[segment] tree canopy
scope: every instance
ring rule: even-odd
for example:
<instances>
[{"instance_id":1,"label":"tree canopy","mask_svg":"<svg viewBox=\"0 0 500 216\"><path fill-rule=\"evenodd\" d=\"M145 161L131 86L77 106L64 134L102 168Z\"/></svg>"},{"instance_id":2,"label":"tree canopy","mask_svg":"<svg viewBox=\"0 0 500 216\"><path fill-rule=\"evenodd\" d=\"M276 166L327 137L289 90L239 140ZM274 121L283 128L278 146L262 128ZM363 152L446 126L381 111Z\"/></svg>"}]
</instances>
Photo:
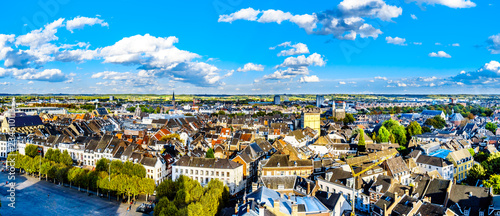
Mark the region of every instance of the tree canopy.
<instances>
[{"instance_id":1,"label":"tree canopy","mask_svg":"<svg viewBox=\"0 0 500 216\"><path fill-rule=\"evenodd\" d=\"M485 127L485 129L489 130L490 131L495 134L497 129L497 124L490 122L488 122Z\"/></svg>"},{"instance_id":2,"label":"tree canopy","mask_svg":"<svg viewBox=\"0 0 500 216\"><path fill-rule=\"evenodd\" d=\"M433 126L434 128L441 129L445 127L446 126L446 122L441 116L437 115L432 118L428 118L425 122L426 125Z\"/></svg>"},{"instance_id":3,"label":"tree canopy","mask_svg":"<svg viewBox=\"0 0 500 216\"><path fill-rule=\"evenodd\" d=\"M182 175L175 181L168 179L162 182L157 189L157 195L160 200L157 206L155 206L154 213L155 216L173 215L208 215L213 216L220 212L220 209L224 206L227 201L229 196L228 189L223 183L216 179L212 179L208 184L203 187L200 185L198 181L193 180L188 177Z\"/></svg>"}]
</instances>

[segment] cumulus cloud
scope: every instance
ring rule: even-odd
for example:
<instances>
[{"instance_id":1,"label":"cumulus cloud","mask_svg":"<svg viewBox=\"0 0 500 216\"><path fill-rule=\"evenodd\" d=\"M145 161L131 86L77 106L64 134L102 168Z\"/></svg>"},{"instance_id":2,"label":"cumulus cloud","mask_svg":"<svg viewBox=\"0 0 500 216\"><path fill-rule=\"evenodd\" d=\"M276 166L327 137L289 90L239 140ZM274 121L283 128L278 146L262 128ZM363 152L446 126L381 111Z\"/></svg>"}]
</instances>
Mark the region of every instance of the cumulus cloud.
<instances>
[{"instance_id":1,"label":"cumulus cloud","mask_svg":"<svg viewBox=\"0 0 500 216\"><path fill-rule=\"evenodd\" d=\"M409 0L409 2L415 2L419 5L425 4L430 5L437 5L435 4L446 6L452 8L469 8L474 7L477 5L475 3L469 0Z\"/></svg>"},{"instance_id":2,"label":"cumulus cloud","mask_svg":"<svg viewBox=\"0 0 500 216\"><path fill-rule=\"evenodd\" d=\"M411 17L413 20L417 20L418 19L416 15L412 14L411 13Z\"/></svg>"},{"instance_id":3,"label":"cumulus cloud","mask_svg":"<svg viewBox=\"0 0 500 216\"><path fill-rule=\"evenodd\" d=\"M45 25L44 27L30 32L25 35L18 36L16 39L15 44L17 46L21 45L22 46L27 46L35 48L47 43L48 42L53 41L58 39L58 38L55 34L57 33L57 29L63 26L64 18L59 18L61 19L56 20L53 22Z\"/></svg>"},{"instance_id":4,"label":"cumulus cloud","mask_svg":"<svg viewBox=\"0 0 500 216\"><path fill-rule=\"evenodd\" d=\"M97 24L103 26L101 27L109 26L108 23L101 19L97 18L81 17L79 16L75 18L66 22L66 29L70 31L72 34L74 29L81 29L86 25L92 26Z\"/></svg>"},{"instance_id":5,"label":"cumulus cloud","mask_svg":"<svg viewBox=\"0 0 500 216\"><path fill-rule=\"evenodd\" d=\"M245 64L243 68L241 68L241 67L237 69L238 72L242 72L255 71L262 71L264 70L264 66L260 64L249 63Z\"/></svg>"},{"instance_id":6,"label":"cumulus cloud","mask_svg":"<svg viewBox=\"0 0 500 216\"><path fill-rule=\"evenodd\" d=\"M69 80L69 76L61 72L61 70L57 69L44 69L46 70L38 71L30 70L23 73L13 75L18 79L42 81L53 82L61 82Z\"/></svg>"},{"instance_id":7,"label":"cumulus cloud","mask_svg":"<svg viewBox=\"0 0 500 216\"><path fill-rule=\"evenodd\" d=\"M427 56L432 57L447 58L451 58L451 55L450 55L443 51L438 51L437 53L435 52L428 53L430 54Z\"/></svg>"},{"instance_id":8,"label":"cumulus cloud","mask_svg":"<svg viewBox=\"0 0 500 216\"><path fill-rule=\"evenodd\" d=\"M385 77L377 76L375 77L374 78L374 79L379 80L387 80L387 78Z\"/></svg>"},{"instance_id":9,"label":"cumulus cloud","mask_svg":"<svg viewBox=\"0 0 500 216\"><path fill-rule=\"evenodd\" d=\"M103 72L94 74L92 78L99 78L105 80L112 80L116 83L126 85L143 86L157 84L157 80L161 78L168 78L174 81L189 83L198 86L212 87L224 85L223 79L232 75L234 71L230 71L225 74L221 74L222 70L211 64L197 61L201 56L195 53L177 48L174 44L178 43L178 38L174 36L166 37L156 37L148 34L125 37L111 45L90 50L90 44L83 42L79 42L75 44L66 44L56 43L59 39L56 35L58 29L65 26L70 31L93 25L109 26L105 21L99 18L79 17L65 22L64 18L57 19L41 28L20 36L0 34L0 58L3 62L5 67L0 70L0 76L11 76L18 79L24 79L54 82L61 81L72 82L74 78L70 75L66 75L60 71L51 69L41 71L37 69L44 67L46 63L55 61L64 62L83 62L91 60L100 60L104 63L110 63L137 67L138 72ZM127 76L133 76L127 80Z\"/></svg>"},{"instance_id":10,"label":"cumulus cloud","mask_svg":"<svg viewBox=\"0 0 500 216\"><path fill-rule=\"evenodd\" d=\"M406 39L405 38L395 37L393 38L389 36L385 38L385 39L387 43L397 45L404 46L408 45L404 42L406 42Z\"/></svg>"},{"instance_id":11,"label":"cumulus cloud","mask_svg":"<svg viewBox=\"0 0 500 216\"><path fill-rule=\"evenodd\" d=\"M500 80L500 63L497 61L491 61L487 63L482 67L476 71L466 72L461 72L457 75L450 78L453 82L458 82L469 85L475 85L479 84L490 85L495 86L499 84Z\"/></svg>"},{"instance_id":12,"label":"cumulus cloud","mask_svg":"<svg viewBox=\"0 0 500 216\"><path fill-rule=\"evenodd\" d=\"M285 50L280 51L277 55L278 56L286 56L304 54L308 54L309 52L309 50L306 44L301 43L291 44L291 42L285 42L280 44L275 47L270 47L271 50L273 50L277 48L278 47L292 47L291 49Z\"/></svg>"},{"instance_id":13,"label":"cumulus cloud","mask_svg":"<svg viewBox=\"0 0 500 216\"><path fill-rule=\"evenodd\" d=\"M305 76L309 74L309 66L324 66L326 63L322 56L316 53L314 53L308 56L302 55L295 57L289 57L284 60L281 64L276 66L277 71L271 74L263 76L262 80L272 80L291 79L299 75ZM258 78L255 82L259 82Z\"/></svg>"},{"instance_id":14,"label":"cumulus cloud","mask_svg":"<svg viewBox=\"0 0 500 216\"><path fill-rule=\"evenodd\" d=\"M347 83L343 81L339 81L340 86L341 85L345 85Z\"/></svg>"},{"instance_id":15,"label":"cumulus cloud","mask_svg":"<svg viewBox=\"0 0 500 216\"><path fill-rule=\"evenodd\" d=\"M236 20L244 20L253 21L257 20L257 16L262 12L259 10L255 10L252 8L245 8L247 9L242 9L234 13L227 15L220 15L218 22L228 22L230 23Z\"/></svg>"},{"instance_id":16,"label":"cumulus cloud","mask_svg":"<svg viewBox=\"0 0 500 216\"><path fill-rule=\"evenodd\" d=\"M498 35L493 35L489 37L487 41L488 45L487 49L492 53L490 54L500 54L500 34L496 34ZM1 46L1 42L0 44Z\"/></svg>"},{"instance_id":17,"label":"cumulus cloud","mask_svg":"<svg viewBox=\"0 0 500 216\"><path fill-rule=\"evenodd\" d=\"M304 83L314 82L318 82L320 81L318 77L316 75L313 75L309 76L304 76L300 78L299 82Z\"/></svg>"},{"instance_id":18,"label":"cumulus cloud","mask_svg":"<svg viewBox=\"0 0 500 216\"><path fill-rule=\"evenodd\" d=\"M383 32L364 21L364 17L372 19L377 18L383 21L392 21L393 18L399 17L402 13L402 8L386 4L383 0L344 0L335 9L317 13L297 15L291 13L273 9L260 11L252 8L247 8L228 15L220 15L218 22L232 22L239 19L264 23L281 23L285 21L291 22L303 29L309 34L332 35L337 39L348 40L354 40L358 35L363 38L371 37L376 38Z\"/></svg>"}]
</instances>

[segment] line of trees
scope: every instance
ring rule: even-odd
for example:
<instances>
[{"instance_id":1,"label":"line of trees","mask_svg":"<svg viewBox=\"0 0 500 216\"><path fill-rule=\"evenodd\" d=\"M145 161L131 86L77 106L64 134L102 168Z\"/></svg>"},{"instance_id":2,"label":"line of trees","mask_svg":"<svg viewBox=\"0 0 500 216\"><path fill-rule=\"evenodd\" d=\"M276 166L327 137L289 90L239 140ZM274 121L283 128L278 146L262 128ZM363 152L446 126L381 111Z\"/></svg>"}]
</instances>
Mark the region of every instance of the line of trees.
<instances>
[{"instance_id":1,"label":"line of trees","mask_svg":"<svg viewBox=\"0 0 500 216\"><path fill-rule=\"evenodd\" d=\"M220 181L216 179L212 179L208 184L202 187L198 181L193 180L186 176L182 175L175 181L168 179L161 183L157 188L157 196L160 199L154 210L154 216L163 216L204 215L213 216L220 212L220 211L227 203L229 196L228 188Z\"/></svg>"},{"instance_id":2,"label":"line of trees","mask_svg":"<svg viewBox=\"0 0 500 216\"><path fill-rule=\"evenodd\" d=\"M114 192L118 196L127 196L129 203L131 197L135 198L138 194L145 194L147 197L154 192L156 186L154 180L146 177L146 169L140 164L135 164L129 161L122 163L122 161L116 160L110 161L104 158L97 161L95 170L90 170L71 166L73 161L67 151L61 152L57 150L50 149L45 153L45 157L40 158L37 151L35 157L32 149L37 149L36 145L28 145L26 148L26 155L19 154L18 152L11 152L8 156L9 162L12 158L15 162L14 168L22 170L31 175L38 174L49 182L49 178L53 183L67 183L76 186L80 189L85 187L88 191L96 190L99 195L99 190L106 191L110 197L110 192Z\"/></svg>"}]
</instances>

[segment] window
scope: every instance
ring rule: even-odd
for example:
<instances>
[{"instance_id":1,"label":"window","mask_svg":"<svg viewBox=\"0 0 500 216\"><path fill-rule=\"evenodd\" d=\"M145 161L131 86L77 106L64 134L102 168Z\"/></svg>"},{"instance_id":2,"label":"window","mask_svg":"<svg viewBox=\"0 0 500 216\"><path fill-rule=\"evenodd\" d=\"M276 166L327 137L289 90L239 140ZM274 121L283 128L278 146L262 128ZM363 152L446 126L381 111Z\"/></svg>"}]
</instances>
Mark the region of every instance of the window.
<instances>
[{"instance_id":1,"label":"window","mask_svg":"<svg viewBox=\"0 0 500 216\"><path fill-rule=\"evenodd\" d=\"M230 172L227 172L227 177L230 177Z\"/></svg>"}]
</instances>

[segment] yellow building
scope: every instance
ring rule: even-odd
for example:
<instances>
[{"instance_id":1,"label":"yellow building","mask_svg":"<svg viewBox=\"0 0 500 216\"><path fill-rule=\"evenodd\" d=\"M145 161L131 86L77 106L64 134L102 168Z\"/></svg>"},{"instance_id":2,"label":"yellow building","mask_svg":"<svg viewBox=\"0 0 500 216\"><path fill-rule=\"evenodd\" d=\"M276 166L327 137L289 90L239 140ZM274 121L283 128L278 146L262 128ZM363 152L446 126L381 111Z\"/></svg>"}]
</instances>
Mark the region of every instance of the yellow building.
<instances>
[{"instance_id":1,"label":"yellow building","mask_svg":"<svg viewBox=\"0 0 500 216\"><path fill-rule=\"evenodd\" d=\"M447 157L447 159L453 163L455 168L454 177L457 182L460 182L466 178L468 173L469 169L472 168L474 160L470 153L467 149L462 149L457 151L449 153Z\"/></svg>"},{"instance_id":2,"label":"yellow building","mask_svg":"<svg viewBox=\"0 0 500 216\"><path fill-rule=\"evenodd\" d=\"M302 112L301 127L303 128L310 127L310 128L315 130L319 133L321 132L320 129L320 118L321 110L318 108L309 108L311 109L306 109Z\"/></svg>"}]
</instances>

